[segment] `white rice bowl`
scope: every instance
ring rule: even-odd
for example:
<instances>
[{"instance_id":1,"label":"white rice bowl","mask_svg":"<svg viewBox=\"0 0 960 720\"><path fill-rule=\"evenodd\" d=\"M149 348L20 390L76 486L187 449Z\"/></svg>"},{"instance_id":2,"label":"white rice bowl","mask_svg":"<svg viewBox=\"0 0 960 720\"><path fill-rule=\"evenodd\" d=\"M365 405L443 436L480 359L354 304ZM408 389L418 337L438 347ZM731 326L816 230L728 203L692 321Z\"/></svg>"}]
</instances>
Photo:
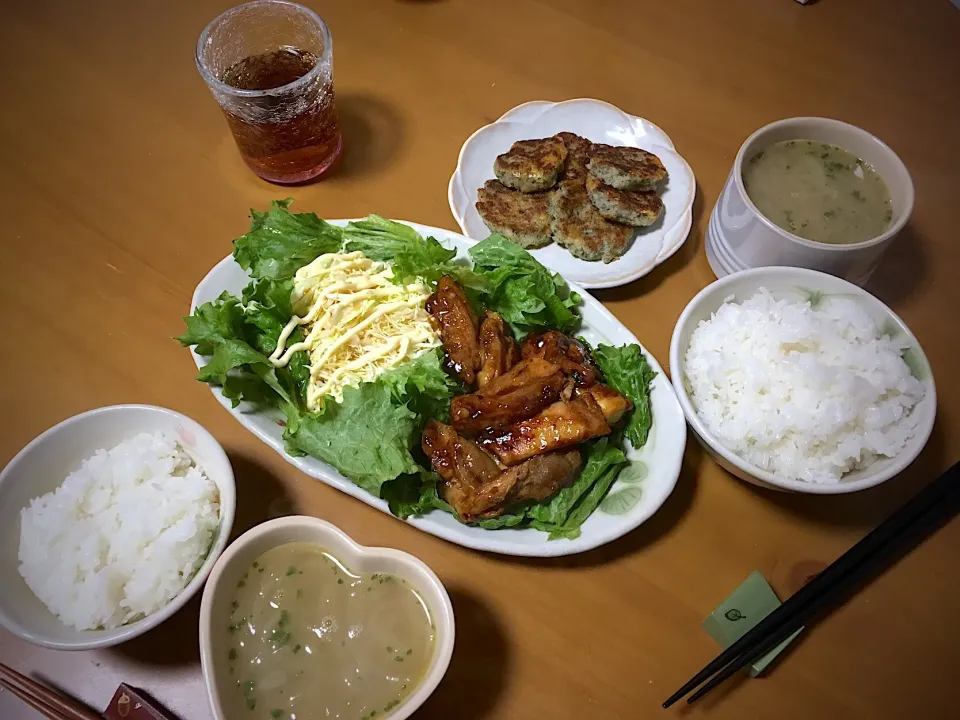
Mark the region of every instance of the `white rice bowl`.
<instances>
[{"instance_id":1,"label":"white rice bowl","mask_svg":"<svg viewBox=\"0 0 960 720\"><path fill-rule=\"evenodd\" d=\"M174 439L161 432L140 434L108 450L99 450L66 478L58 490L33 500L21 512L19 571L31 590L64 624L83 630L115 628L156 612L177 596L201 567L214 539L220 519L218 487Z\"/></svg>"},{"instance_id":2,"label":"white rice bowl","mask_svg":"<svg viewBox=\"0 0 960 720\"><path fill-rule=\"evenodd\" d=\"M915 433L919 420L912 410L923 397L925 388L911 373L901 354L907 345L884 334L854 298L835 295L819 298L815 308L810 302L777 300L763 287L743 303L726 302L692 332L684 359L684 375L691 402L699 418L724 446L752 464L781 478L818 483L838 483L844 473L868 467L879 457L895 457Z\"/></svg>"}]
</instances>

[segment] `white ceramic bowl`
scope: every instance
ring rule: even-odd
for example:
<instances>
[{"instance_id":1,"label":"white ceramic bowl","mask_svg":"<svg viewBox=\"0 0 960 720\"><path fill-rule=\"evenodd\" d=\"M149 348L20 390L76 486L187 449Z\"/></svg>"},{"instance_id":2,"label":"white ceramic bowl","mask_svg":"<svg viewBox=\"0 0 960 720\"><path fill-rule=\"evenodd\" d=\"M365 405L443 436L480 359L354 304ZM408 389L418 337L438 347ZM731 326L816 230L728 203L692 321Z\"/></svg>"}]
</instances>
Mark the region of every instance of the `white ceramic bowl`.
<instances>
[{"instance_id":1,"label":"white ceramic bowl","mask_svg":"<svg viewBox=\"0 0 960 720\"><path fill-rule=\"evenodd\" d=\"M113 646L145 633L176 613L200 588L226 544L233 524L236 501L235 479L231 465L222 447L210 433L192 419L172 410L146 405L120 405L96 409L72 417L47 430L32 441L15 456L0 474L0 579L4 587L0 595L0 624L14 634L34 644L60 650L81 650ZM138 433L156 431L172 432L218 487L220 496L220 524L208 555L200 569L179 595L163 608L145 618L112 630L80 631L65 625L42 604L20 577L18 556L21 510L34 498L54 490L62 484L67 475L100 448L108 449Z\"/></svg>"},{"instance_id":2,"label":"white ceramic bowl","mask_svg":"<svg viewBox=\"0 0 960 720\"><path fill-rule=\"evenodd\" d=\"M686 417L701 444L722 467L743 480L758 485L782 490L816 494L838 494L854 492L878 485L897 475L916 458L928 441L936 414L936 391L930 366L917 340L899 317L878 299L857 286L831 275L801 268L771 267L743 271L725 277L709 285L694 297L686 307L675 325L670 348L670 369L675 390ZM879 327L892 334L905 337L910 347L909 366L926 387L925 396L912 412L920 414L916 432L898 456L877 461L866 469L846 473L836 484L819 484L781 478L745 461L726 447L708 430L695 411L688 390L684 370L684 359L691 335L700 322L707 319L731 296L738 302L746 300L762 287L767 288L776 298L807 299L812 293L841 294L858 299Z\"/></svg>"},{"instance_id":3,"label":"white ceramic bowl","mask_svg":"<svg viewBox=\"0 0 960 720\"><path fill-rule=\"evenodd\" d=\"M663 217L651 226L638 231L631 246L624 256L609 264L580 260L555 243L529 251L541 263L584 288L605 288L623 285L647 274L677 251L685 241L692 225L692 210L695 194L695 178L690 166L676 151L672 141L664 131L649 120L631 115L601 100L581 98L561 102L531 101L511 109L493 123L477 130L464 143L448 187L448 201L452 212L465 235L479 242L490 234L475 208L478 191L486 181L494 178L493 167L495 157L509 150L516 140L547 137L562 131L574 132L593 142L641 148L658 155L669 172L669 178L661 190L664 207Z\"/></svg>"},{"instance_id":4,"label":"white ceramic bowl","mask_svg":"<svg viewBox=\"0 0 960 720\"><path fill-rule=\"evenodd\" d=\"M762 127L750 136L740 147L724 188L711 215L706 235L705 248L709 263L718 278L745 269L768 266L797 266L827 272L859 285L865 284L877 266L882 255L908 221L914 206L914 189L908 170L893 150L867 131L837 120L813 117L800 117L781 120ZM885 180L891 195L893 219L889 227L882 235L860 243L845 245L834 245L807 240L782 229L762 215L747 195L742 178L743 163L759 151L780 141L806 139L838 145L870 163Z\"/></svg>"},{"instance_id":5,"label":"white ceramic bowl","mask_svg":"<svg viewBox=\"0 0 960 720\"><path fill-rule=\"evenodd\" d=\"M392 711L384 716L390 720L401 720L410 716L432 693L446 672L453 652L455 628L452 604L442 583L426 564L410 554L394 549L360 546L340 529L320 519L304 516L289 516L268 521L248 531L230 545L215 566L203 593L199 628L202 669L214 715L217 720L231 720L220 697L236 681L228 675L227 665L214 651L214 623L222 623L231 614L232 591L243 574L260 555L273 547L292 542L310 542L321 546L345 564L351 571L364 574L380 572L390 574L405 580L418 590L430 610L436 629L433 658L421 684Z\"/></svg>"}]
</instances>

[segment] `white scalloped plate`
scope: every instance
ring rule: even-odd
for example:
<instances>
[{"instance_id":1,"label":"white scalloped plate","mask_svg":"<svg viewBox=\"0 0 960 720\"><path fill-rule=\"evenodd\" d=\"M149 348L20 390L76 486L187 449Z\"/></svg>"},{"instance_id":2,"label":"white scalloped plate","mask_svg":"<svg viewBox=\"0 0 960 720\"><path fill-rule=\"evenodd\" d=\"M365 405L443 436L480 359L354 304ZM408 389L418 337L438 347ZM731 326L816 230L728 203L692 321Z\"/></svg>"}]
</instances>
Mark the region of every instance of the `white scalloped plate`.
<instances>
[{"instance_id":1,"label":"white scalloped plate","mask_svg":"<svg viewBox=\"0 0 960 720\"><path fill-rule=\"evenodd\" d=\"M644 349L644 354L657 375L652 384L651 402L654 424L647 444L639 451L629 448L627 455L633 464L624 470L601 505L582 526L582 534L578 539L549 541L545 533L532 529L486 530L461 524L451 515L438 510L406 521L421 530L466 547L509 555L542 557L568 555L590 550L620 537L649 519L672 492L679 476L686 439L686 426L683 413L670 382L655 359ZM214 396L242 425L301 471L390 515L386 502L366 492L324 462L310 457L291 457L285 453L282 437L283 429L275 419L244 406L233 408L217 387L211 387ZM581 335L593 344L602 343L617 345L640 343L603 305L571 282L572 288L583 296ZM214 267L196 288L190 309L216 299L224 290L238 296L249 280L247 273L229 256ZM462 236L442 229L406 222L424 236L433 236L447 247L456 248L464 255L473 242ZM193 356L198 368L208 361L194 352ZM349 221L330 221L341 226Z\"/></svg>"},{"instance_id":2,"label":"white scalloped plate","mask_svg":"<svg viewBox=\"0 0 960 720\"><path fill-rule=\"evenodd\" d=\"M692 224L692 210L695 193L695 178L689 165L675 150L672 141L658 126L642 118L631 116L608 103L591 99L577 99L559 103L531 101L510 110L493 123L477 130L464 144L448 188L448 200L453 214L465 235L477 241L490 234L474 206L478 190L493 176L493 164L496 156L508 150L514 141L549 136L561 131L575 132L594 142L642 148L658 155L668 170L669 178L662 193L664 204L663 217L650 228L639 230L630 249L623 257L612 263L588 262L577 258L555 243L530 252L542 263L585 288L602 288L622 285L645 275L676 252L686 239Z\"/></svg>"}]
</instances>

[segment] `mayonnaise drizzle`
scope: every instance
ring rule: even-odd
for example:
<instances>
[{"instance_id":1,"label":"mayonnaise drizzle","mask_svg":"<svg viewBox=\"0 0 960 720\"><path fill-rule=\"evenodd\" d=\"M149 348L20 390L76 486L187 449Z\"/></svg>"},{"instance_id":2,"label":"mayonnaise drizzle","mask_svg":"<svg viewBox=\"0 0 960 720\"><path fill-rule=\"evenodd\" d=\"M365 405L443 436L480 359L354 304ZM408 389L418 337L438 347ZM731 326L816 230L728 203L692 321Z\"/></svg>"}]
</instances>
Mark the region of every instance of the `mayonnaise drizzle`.
<instances>
[{"instance_id":1,"label":"mayonnaise drizzle","mask_svg":"<svg viewBox=\"0 0 960 720\"><path fill-rule=\"evenodd\" d=\"M310 357L310 382L307 389L307 404L310 409L318 409L326 395L341 400L344 387L372 381L383 372L405 362L440 344L438 333L434 330L424 306L431 290L421 282L399 286L392 282L392 271L388 264L371 260L359 252L323 255L297 272L292 300L297 313L287 322L269 359L276 368L286 366L297 352L306 351ZM304 340L288 345L290 338L300 326L308 326Z\"/></svg>"}]
</instances>

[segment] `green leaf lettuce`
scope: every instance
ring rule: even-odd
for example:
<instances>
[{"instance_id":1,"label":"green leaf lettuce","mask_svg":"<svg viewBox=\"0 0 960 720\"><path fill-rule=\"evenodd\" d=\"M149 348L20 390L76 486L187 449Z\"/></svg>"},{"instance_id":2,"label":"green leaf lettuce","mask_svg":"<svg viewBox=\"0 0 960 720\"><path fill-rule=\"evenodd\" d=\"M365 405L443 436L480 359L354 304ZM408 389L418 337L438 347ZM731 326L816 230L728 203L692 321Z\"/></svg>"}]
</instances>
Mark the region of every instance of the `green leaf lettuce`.
<instances>
[{"instance_id":1,"label":"green leaf lettuce","mask_svg":"<svg viewBox=\"0 0 960 720\"><path fill-rule=\"evenodd\" d=\"M243 269L248 270L253 278L287 279L293 277L297 270L323 254L340 251L343 239L343 231L319 218L315 213L291 213L288 209L292 199L272 201L270 210L266 212L251 211L252 222L250 231L234 241L234 258Z\"/></svg>"},{"instance_id":2,"label":"green leaf lettuce","mask_svg":"<svg viewBox=\"0 0 960 720\"><path fill-rule=\"evenodd\" d=\"M389 388L382 383L363 383L357 388L345 387L342 402L327 401L320 412L302 414L295 418L289 418L284 437L289 449L315 457L333 466L364 489L379 498L382 484L406 473L418 473L420 468L409 451L419 439L420 423L416 414L404 405L394 403Z\"/></svg>"},{"instance_id":3,"label":"green leaf lettuce","mask_svg":"<svg viewBox=\"0 0 960 720\"><path fill-rule=\"evenodd\" d=\"M618 347L600 344L592 352L592 357L603 373L607 383L633 402L634 408L626 424L626 435L635 449L645 446L653 422L650 395L650 384L657 374L650 366L638 345L634 344Z\"/></svg>"},{"instance_id":4,"label":"green leaf lettuce","mask_svg":"<svg viewBox=\"0 0 960 720\"><path fill-rule=\"evenodd\" d=\"M534 330L549 329L572 332L579 327L581 319L575 308L582 301L578 294L572 293L564 280L557 274L549 271L524 249L497 234L493 234L470 249L469 253L474 263L473 271L485 277L491 287L480 297L485 306L499 313L522 335Z\"/></svg>"},{"instance_id":5,"label":"green leaf lettuce","mask_svg":"<svg viewBox=\"0 0 960 720\"><path fill-rule=\"evenodd\" d=\"M454 262L458 250L446 248L433 237L424 238L411 227L376 215L372 215L363 220L351 222L344 231L345 240L344 247L347 252L360 251L373 260L389 262L393 268L395 284L410 283L419 278L434 286L442 276L449 275L467 289L481 291L488 287L485 279L465 266Z\"/></svg>"}]
</instances>

